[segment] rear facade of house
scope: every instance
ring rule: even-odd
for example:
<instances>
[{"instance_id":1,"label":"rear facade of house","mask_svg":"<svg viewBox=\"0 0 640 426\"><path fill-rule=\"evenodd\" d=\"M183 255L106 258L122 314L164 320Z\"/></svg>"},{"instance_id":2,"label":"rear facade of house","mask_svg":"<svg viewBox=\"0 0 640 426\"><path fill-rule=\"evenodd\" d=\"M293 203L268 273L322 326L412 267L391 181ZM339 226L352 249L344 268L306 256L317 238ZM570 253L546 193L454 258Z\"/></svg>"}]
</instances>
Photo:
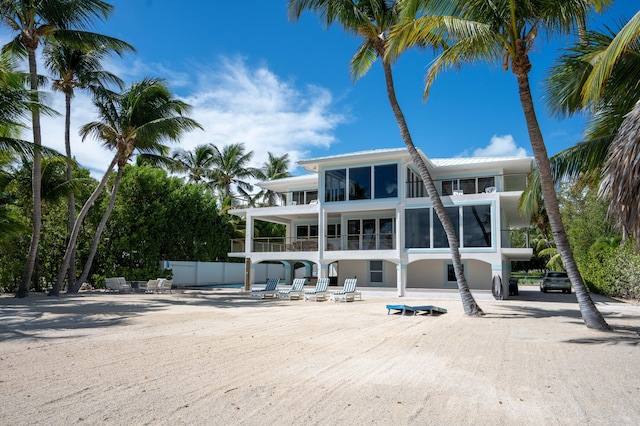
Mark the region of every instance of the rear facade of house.
<instances>
[{"instance_id":1,"label":"rear facade of house","mask_svg":"<svg viewBox=\"0 0 640 426\"><path fill-rule=\"evenodd\" d=\"M447 238L422 181L405 148L358 152L300 161L299 165L309 174L301 176L258 183L260 187L280 193L283 201L280 206L237 209L230 213L246 218L246 238L232 241L230 256L246 258L250 283L254 283L253 265L263 262L281 262L285 267L285 282L290 283L297 267L304 266L305 274L312 281L318 277L329 277L333 285L341 285L346 278L358 278L358 287L395 288L399 297L413 289L457 289ZM517 206L533 164L533 158L523 157L429 159L423 156L447 212L457 232L465 275L472 290L490 290L496 276L501 278L505 289L511 270L511 261L531 259L532 251L513 231L528 226L530 218L520 215ZM286 227L286 237L256 237L255 227L257 220L282 224Z\"/></svg>"}]
</instances>

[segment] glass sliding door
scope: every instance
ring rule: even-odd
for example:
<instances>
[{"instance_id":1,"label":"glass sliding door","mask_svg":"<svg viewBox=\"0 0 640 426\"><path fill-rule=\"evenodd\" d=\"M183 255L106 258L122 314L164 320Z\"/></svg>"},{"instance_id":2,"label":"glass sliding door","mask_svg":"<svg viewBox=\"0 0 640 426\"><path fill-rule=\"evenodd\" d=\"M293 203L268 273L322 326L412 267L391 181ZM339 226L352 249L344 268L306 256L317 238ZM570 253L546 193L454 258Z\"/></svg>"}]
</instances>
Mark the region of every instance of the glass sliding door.
<instances>
[{"instance_id":1,"label":"glass sliding door","mask_svg":"<svg viewBox=\"0 0 640 426\"><path fill-rule=\"evenodd\" d=\"M360 238L361 222L358 218L358 220L347 220L347 250L360 250Z\"/></svg>"},{"instance_id":2,"label":"glass sliding door","mask_svg":"<svg viewBox=\"0 0 640 426\"><path fill-rule=\"evenodd\" d=\"M362 239L363 243L362 250L376 250L376 219L366 219L362 221L362 226L363 232Z\"/></svg>"}]
</instances>

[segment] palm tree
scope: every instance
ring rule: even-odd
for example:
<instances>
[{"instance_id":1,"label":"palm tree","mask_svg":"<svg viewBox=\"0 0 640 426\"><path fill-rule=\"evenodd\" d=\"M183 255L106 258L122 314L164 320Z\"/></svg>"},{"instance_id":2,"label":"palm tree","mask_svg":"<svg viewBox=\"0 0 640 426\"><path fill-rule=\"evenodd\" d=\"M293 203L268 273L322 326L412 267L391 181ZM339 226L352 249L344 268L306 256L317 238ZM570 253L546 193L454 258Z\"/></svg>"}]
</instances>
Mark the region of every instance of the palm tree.
<instances>
[{"instance_id":1,"label":"palm tree","mask_svg":"<svg viewBox=\"0 0 640 426\"><path fill-rule=\"evenodd\" d=\"M214 144L197 145L193 151L189 151L179 148L173 152L172 157L177 163L175 171L188 174L188 181L194 183L201 182L207 179L211 174L211 168L213 164L213 160L216 150Z\"/></svg>"},{"instance_id":2,"label":"palm tree","mask_svg":"<svg viewBox=\"0 0 640 426\"><path fill-rule=\"evenodd\" d=\"M251 197L250 193L253 189L253 185L246 180L254 178L258 175L258 169L248 166L253 156L253 151L245 152L244 144L240 143L236 143L224 146L221 151L217 146L213 145L214 151L211 161L211 185L216 189L221 200L228 199L231 201L231 205L236 205L235 199L238 196L248 201ZM237 190L237 195L233 192Z\"/></svg>"},{"instance_id":3,"label":"palm tree","mask_svg":"<svg viewBox=\"0 0 640 426\"><path fill-rule=\"evenodd\" d=\"M36 57L36 50L46 39L53 38L78 45L87 44L100 44L103 40L102 36L78 30L86 29L95 19L106 19L113 9L111 5L100 0L77 0L73 1L57 0L40 1L22 0L1 0L0 5L0 14L3 24L15 33L15 38L3 47L2 52L10 51L22 57L27 56L28 59L32 102L37 104L39 100L38 93L38 77ZM29 287L37 253L41 230L42 212L40 203L41 167L41 155L38 149L42 144L40 117L40 109L34 106L31 110L31 120L35 150L33 160L32 194L33 198L33 233L25 267L16 297L26 297L29 292Z\"/></svg>"},{"instance_id":4,"label":"palm tree","mask_svg":"<svg viewBox=\"0 0 640 426\"><path fill-rule=\"evenodd\" d=\"M288 153L278 157L268 151L268 160L264 163L262 168L258 170L257 178L263 180L268 180L268 181L285 178L290 176L289 170L289 157ZM281 200L281 195L278 193L267 189L263 189L253 198L257 202L261 202L267 206L276 206Z\"/></svg>"},{"instance_id":5,"label":"palm tree","mask_svg":"<svg viewBox=\"0 0 640 426\"><path fill-rule=\"evenodd\" d=\"M396 97L391 62L385 55L389 41L389 34L392 27L400 22L400 12L404 2L398 1L372 0L359 1L353 0L289 0L289 17L297 20L305 9L321 14L328 26L335 22L339 23L345 31L356 34L364 40L351 60L351 74L354 81L365 75L375 61L380 57L383 67L388 99L397 122L401 136L427 190L435 211L443 226L447 236L452 257L452 261L465 313L469 315L480 316L484 314L471 294L465 277L459 249L459 243L452 223L443 205L432 178L421 155L414 145L405 119ZM437 44L439 40L436 34L428 44Z\"/></svg>"},{"instance_id":6,"label":"palm tree","mask_svg":"<svg viewBox=\"0 0 640 426\"><path fill-rule=\"evenodd\" d=\"M504 71L510 68L516 77L519 94L535 159L537 164L542 195L556 245L575 290L583 319L588 327L606 331L611 329L595 306L583 281L572 253L562 220L547 151L538 122L530 89L529 74L532 67L529 57L529 52L539 33L568 32L582 22L592 7L591 3L566 0L493 1L485 0L460 0L448 2L445 6L435 10L427 9L436 2L428 0L407 0L408 21L393 34L395 42L390 51L392 58L407 47L428 42L434 31L448 31L449 43L442 53L435 58L427 73L425 96L437 75L445 69L483 60L501 63ZM436 16L427 13L414 19L416 11L436 12ZM608 1L604 0L596 3L600 6Z\"/></svg>"},{"instance_id":7,"label":"palm tree","mask_svg":"<svg viewBox=\"0 0 640 426\"><path fill-rule=\"evenodd\" d=\"M133 47L116 39L109 46L104 45L97 49L79 49L55 42L48 44L44 49L45 65L54 76L53 81L53 89L64 93L65 99L65 150L69 162L66 173L68 182L72 180L72 167L71 162L72 158L70 138L71 116L71 103L75 89L91 89L95 86L102 86L115 85L121 89L124 85L123 81L115 75L102 69L102 62L111 53L116 53L121 56L125 50L134 51ZM75 195L71 191L68 197L68 210L69 230L73 229L75 221ZM73 254L69 269L69 282L73 282L75 275L75 254Z\"/></svg>"},{"instance_id":8,"label":"palm tree","mask_svg":"<svg viewBox=\"0 0 640 426\"><path fill-rule=\"evenodd\" d=\"M584 43L578 43L570 48L561 56L548 81L549 103L555 113L568 115L581 111L590 113L590 124L585 141L558 154L557 167L559 177L586 175L590 177L587 183L594 184L601 182L602 194L611 198L609 215L614 218L625 236L629 234L634 237L636 243L640 248L640 227L638 219L640 212L637 207L639 181L635 175L638 170L633 168L638 149L639 136L637 124L640 114L640 11L616 34L610 30L606 33L588 32Z\"/></svg>"},{"instance_id":9,"label":"palm tree","mask_svg":"<svg viewBox=\"0 0 640 426\"><path fill-rule=\"evenodd\" d=\"M198 123L186 116L190 109L189 105L172 97L170 90L161 79L146 79L133 85L123 93L118 94L102 88L97 88L93 103L98 110L100 120L83 125L80 132L84 141L90 135L101 141L104 145L116 152L102 179L79 213L70 237L66 252L55 284L49 294L58 295L68 269L81 224L87 212L105 186L113 168L117 165L118 171L112 191L110 203L111 208L123 169L135 153L148 154L167 154L169 149L163 141L177 141L183 133L201 127ZM75 291L86 277L97 246L94 239L94 244L82 274L76 285L69 284L70 291ZM104 215L95 237L99 239L106 222ZM105 216L111 211L108 207Z\"/></svg>"}]
</instances>

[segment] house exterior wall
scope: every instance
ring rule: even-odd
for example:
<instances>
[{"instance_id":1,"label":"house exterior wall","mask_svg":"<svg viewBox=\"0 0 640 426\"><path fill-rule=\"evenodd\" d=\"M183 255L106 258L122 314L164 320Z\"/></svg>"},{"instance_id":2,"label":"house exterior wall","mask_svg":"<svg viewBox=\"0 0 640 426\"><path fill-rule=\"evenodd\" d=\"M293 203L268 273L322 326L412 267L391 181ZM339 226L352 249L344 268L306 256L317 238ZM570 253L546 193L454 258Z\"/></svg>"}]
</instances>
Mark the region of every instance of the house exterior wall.
<instances>
[{"instance_id":1,"label":"house exterior wall","mask_svg":"<svg viewBox=\"0 0 640 426\"><path fill-rule=\"evenodd\" d=\"M451 264L451 260L421 260L409 264L407 268L407 288L443 289L450 288L457 288L457 283L454 281L447 281L447 265ZM485 290L491 290L492 269L490 264L476 260L463 260L465 275L470 289Z\"/></svg>"},{"instance_id":2,"label":"house exterior wall","mask_svg":"<svg viewBox=\"0 0 640 426\"><path fill-rule=\"evenodd\" d=\"M403 288L458 288L455 279L449 281L447 265L451 263L447 240L440 227L439 220L405 149L389 149L347 154L298 162L313 176L291 178L263 183L265 188L289 194L286 206L241 209L234 213L247 218L247 234L243 243L245 250L237 256L249 258L253 264L268 261L280 261L292 264L302 261L315 263L318 277L327 276L328 263L338 262L338 286L347 278L357 277L359 286L397 287L399 296L404 294ZM526 257L527 253L515 250L506 251L510 226L526 226L529 218L521 218L517 210L517 200L534 160L525 158L479 159L446 159L434 161L425 158L447 211L455 218L466 277L471 289L491 290L492 275L501 275L506 283L510 259ZM280 241L258 241L253 232L256 219L284 224L288 234ZM384 261L382 271L376 270L380 282L370 283L372 259ZM313 191L317 187L317 199L312 203L295 191ZM393 181L393 173L396 169L397 182ZM419 230L411 233L411 225Z\"/></svg>"}]
</instances>

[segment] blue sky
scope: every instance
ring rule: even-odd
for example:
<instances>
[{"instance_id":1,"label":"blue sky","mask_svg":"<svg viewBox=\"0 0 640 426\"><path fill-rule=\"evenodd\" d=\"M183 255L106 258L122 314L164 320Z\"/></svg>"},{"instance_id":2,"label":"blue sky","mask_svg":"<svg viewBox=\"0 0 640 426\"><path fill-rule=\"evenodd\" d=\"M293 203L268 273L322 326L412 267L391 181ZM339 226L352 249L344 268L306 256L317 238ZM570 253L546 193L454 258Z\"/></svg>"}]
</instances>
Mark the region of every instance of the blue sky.
<instances>
[{"instance_id":1,"label":"blue sky","mask_svg":"<svg viewBox=\"0 0 640 426\"><path fill-rule=\"evenodd\" d=\"M251 0L242 2L193 0L184 3L166 0L111 0L117 11L96 30L130 42L138 51L105 66L129 83L147 77L164 77L175 93L193 106L193 115L206 129L193 132L182 138L181 148L192 149L198 144L213 143L220 147L230 143L242 142L255 153L255 166L265 161L268 150L278 156L288 152L294 166L295 160L374 148L390 148L404 146L387 100L381 66L378 62L365 77L353 84L349 76L349 61L360 41L335 25L327 30L313 13L305 13L298 22L288 22L286 0ZM424 73L432 57L430 52L406 52L394 68L397 95L407 119L414 143L433 158L480 155L530 155L531 151L513 73L484 64L442 74L434 84L428 102L422 100ZM549 117L541 98L542 79L566 40L556 40L552 45L540 39L532 54L533 69L530 76L539 118L550 156L580 140L585 125L582 118L562 119ZM112 156L91 139L81 143L75 135L73 149L81 163L95 172L102 171ZM629 18L639 9L635 0L618 0L615 6L598 18L597 29L603 22L617 28L616 23ZM79 94L74 101L72 133L83 124L93 119L91 103L87 95ZM62 149L62 119L46 119L44 144ZM51 95L52 106L63 112L62 95ZM0 38L3 43L8 40L6 32Z\"/></svg>"}]
</instances>

